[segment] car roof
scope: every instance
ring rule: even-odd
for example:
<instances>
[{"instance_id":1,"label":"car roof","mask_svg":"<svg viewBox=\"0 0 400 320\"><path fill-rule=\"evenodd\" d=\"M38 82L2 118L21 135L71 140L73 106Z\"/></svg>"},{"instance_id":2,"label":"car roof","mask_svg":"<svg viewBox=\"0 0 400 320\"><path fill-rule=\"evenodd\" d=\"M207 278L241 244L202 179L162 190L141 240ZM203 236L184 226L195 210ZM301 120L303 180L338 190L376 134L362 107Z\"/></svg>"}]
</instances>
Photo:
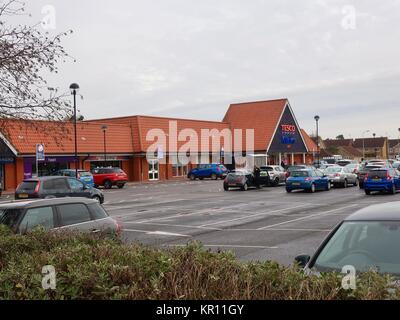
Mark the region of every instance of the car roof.
<instances>
[{"instance_id":1,"label":"car roof","mask_svg":"<svg viewBox=\"0 0 400 320\"><path fill-rule=\"evenodd\" d=\"M22 181L27 182L32 182L43 181L55 179L67 179L72 177L58 176L43 176L41 177L25 179Z\"/></svg>"},{"instance_id":2,"label":"car roof","mask_svg":"<svg viewBox=\"0 0 400 320\"><path fill-rule=\"evenodd\" d=\"M17 200L4 203L0 204L0 209L17 208L32 208L53 205L70 204L74 203L78 203L89 204L98 203L96 200L84 198L76 197L72 198L66 197L61 198L48 199L30 200Z\"/></svg>"},{"instance_id":3,"label":"car roof","mask_svg":"<svg viewBox=\"0 0 400 320\"><path fill-rule=\"evenodd\" d=\"M381 221L400 220L400 201L394 201L396 202L391 202L380 204L372 205L357 211L351 215L344 219L344 221Z\"/></svg>"}]
</instances>

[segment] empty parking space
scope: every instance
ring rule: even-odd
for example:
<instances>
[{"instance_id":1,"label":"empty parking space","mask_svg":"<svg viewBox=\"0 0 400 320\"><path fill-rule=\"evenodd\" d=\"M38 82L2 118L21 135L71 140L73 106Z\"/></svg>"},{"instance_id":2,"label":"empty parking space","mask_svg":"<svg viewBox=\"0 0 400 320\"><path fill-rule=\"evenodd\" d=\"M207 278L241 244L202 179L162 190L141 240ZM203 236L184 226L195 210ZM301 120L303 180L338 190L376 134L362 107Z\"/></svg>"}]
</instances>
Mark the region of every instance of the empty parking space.
<instances>
[{"instance_id":1,"label":"empty parking space","mask_svg":"<svg viewBox=\"0 0 400 320\"><path fill-rule=\"evenodd\" d=\"M360 208L373 204L397 200L400 195L366 196L363 191L355 187L345 189L341 188L313 194L298 192L287 194L283 186L264 188L260 190L238 191L223 192L222 181L184 181L180 182L128 186L121 190L105 191L106 200L105 206L111 215L120 221L124 228L124 239L129 242L140 242L148 245L162 247L181 246L191 241L199 241L207 248L214 250L232 250L240 260L263 260L272 259L285 264L290 263L295 255L303 253L312 254L334 226L347 216Z\"/></svg>"}]
</instances>

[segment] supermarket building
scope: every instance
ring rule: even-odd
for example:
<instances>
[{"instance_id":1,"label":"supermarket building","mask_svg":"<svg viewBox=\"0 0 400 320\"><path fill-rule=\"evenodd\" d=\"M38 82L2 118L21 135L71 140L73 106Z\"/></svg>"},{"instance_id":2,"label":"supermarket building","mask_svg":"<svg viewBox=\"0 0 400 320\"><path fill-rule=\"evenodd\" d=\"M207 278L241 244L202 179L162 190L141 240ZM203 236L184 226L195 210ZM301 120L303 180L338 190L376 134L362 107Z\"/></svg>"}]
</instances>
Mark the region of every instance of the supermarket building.
<instances>
[{"instance_id":1,"label":"supermarket building","mask_svg":"<svg viewBox=\"0 0 400 320\"><path fill-rule=\"evenodd\" d=\"M318 148L303 129L298 124L289 101L285 99L234 104L230 105L222 122L147 116L132 116L84 121L77 122L78 167L87 170L102 166L114 166L122 168L132 182L161 181L185 178L190 169L200 163L210 163L217 159L233 167L239 152L244 159L251 156L258 165L286 163L290 164L311 163ZM2 128L7 127L7 130L0 129L0 174L3 190L13 190L22 180L36 175L36 143L45 145L45 160L38 163L39 176L47 175L60 169L75 168L73 123L69 122L50 122L40 121L30 122L15 120L2 120ZM220 133L233 132L231 141ZM153 134L154 131L165 133L165 139ZM171 140L176 133L175 143L171 145ZM212 133L204 137L203 132ZM251 140L250 149L246 143ZM180 161L185 157L190 161Z\"/></svg>"}]
</instances>

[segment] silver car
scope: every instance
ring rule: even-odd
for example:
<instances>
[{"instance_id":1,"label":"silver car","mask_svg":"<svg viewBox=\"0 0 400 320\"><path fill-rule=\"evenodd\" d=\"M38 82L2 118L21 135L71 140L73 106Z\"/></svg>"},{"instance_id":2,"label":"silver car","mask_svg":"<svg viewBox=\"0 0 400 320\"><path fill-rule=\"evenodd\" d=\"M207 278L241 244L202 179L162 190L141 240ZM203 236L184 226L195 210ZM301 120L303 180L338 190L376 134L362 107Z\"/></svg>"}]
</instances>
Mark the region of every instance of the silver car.
<instances>
[{"instance_id":1,"label":"silver car","mask_svg":"<svg viewBox=\"0 0 400 320\"><path fill-rule=\"evenodd\" d=\"M338 166L336 167L331 167L327 168L324 172L325 175L328 176L330 181L335 187L340 186L346 188L350 185L358 186L358 181L357 174L355 174L351 168L347 167L342 167Z\"/></svg>"},{"instance_id":2,"label":"silver car","mask_svg":"<svg viewBox=\"0 0 400 320\"><path fill-rule=\"evenodd\" d=\"M49 199L29 201L15 201L6 203L0 205L0 223L9 227L16 233L25 233L37 227L43 227L48 230L70 230L95 233L117 234L121 231L118 223L112 218L108 214L100 204L95 200L80 198L56 198L54 199Z\"/></svg>"},{"instance_id":3,"label":"silver car","mask_svg":"<svg viewBox=\"0 0 400 320\"><path fill-rule=\"evenodd\" d=\"M270 176L271 182L271 183L273 186L277 186L281 183L284 183L286 180L286 176L284 168L280 166L276 165L271 165L269 166L263 166L260 168L261 170L268 171Z\"/></svg>"}]
</instances>

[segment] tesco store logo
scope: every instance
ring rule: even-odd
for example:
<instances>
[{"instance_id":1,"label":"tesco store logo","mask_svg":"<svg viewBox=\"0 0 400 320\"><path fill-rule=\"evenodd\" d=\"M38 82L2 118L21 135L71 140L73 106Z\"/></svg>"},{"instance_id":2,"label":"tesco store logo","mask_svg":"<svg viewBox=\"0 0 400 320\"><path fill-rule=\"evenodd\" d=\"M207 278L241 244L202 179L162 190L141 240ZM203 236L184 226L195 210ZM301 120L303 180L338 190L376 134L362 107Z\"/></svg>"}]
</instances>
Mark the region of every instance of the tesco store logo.
<instances>
[{"instance_id":1,"label":"tesco store logo","mask_svg":"<svg viewBox=\"0 0 400 320\"><path fill-rule=\"evenodd\" d=\"M296 132L296 128L295 125L282 124L281 127L283 133L294 133Z\"/></svg>"}]
</instances>

